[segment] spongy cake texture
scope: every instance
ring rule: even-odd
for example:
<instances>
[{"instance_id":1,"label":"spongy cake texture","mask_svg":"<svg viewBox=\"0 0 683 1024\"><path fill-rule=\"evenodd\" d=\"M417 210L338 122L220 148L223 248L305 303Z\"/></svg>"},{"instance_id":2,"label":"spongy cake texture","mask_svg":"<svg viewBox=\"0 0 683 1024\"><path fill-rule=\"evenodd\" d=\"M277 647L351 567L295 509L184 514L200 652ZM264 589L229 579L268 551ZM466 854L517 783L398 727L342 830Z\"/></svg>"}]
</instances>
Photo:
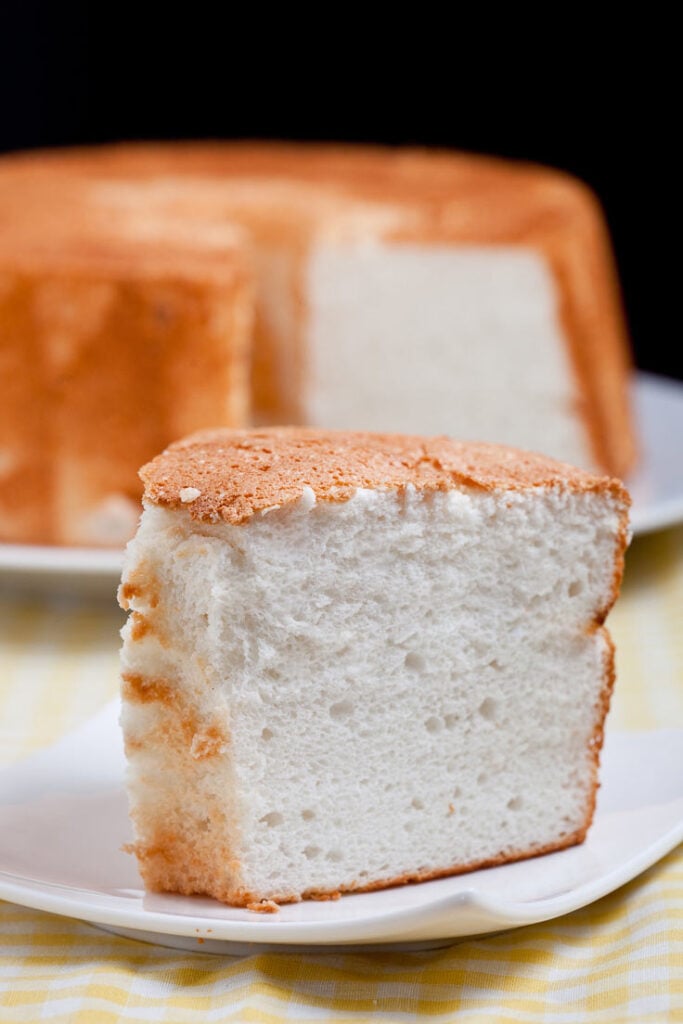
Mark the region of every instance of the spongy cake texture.
<instances>
[{"instance_id":1,"label":"spongy cake texture","mask_svg":"<svg viewBox=\"0 0 683 1024\"><path fill-rule=\"evenodd\" d=\"M603 725L613 680L613 649L602 624L619 588L627 527L627 496L620 484L512 450L433 439L286 431L206 433L174 447L145 469L146 506L139 532L130 545L119 599L130 611L122 652L123 724L128 760L128 786L140 868L149 888L207 895L241 906L267 899L284 901L427 878L541 853L581 841L593 815Z\"/></svg>"}]
</instances>

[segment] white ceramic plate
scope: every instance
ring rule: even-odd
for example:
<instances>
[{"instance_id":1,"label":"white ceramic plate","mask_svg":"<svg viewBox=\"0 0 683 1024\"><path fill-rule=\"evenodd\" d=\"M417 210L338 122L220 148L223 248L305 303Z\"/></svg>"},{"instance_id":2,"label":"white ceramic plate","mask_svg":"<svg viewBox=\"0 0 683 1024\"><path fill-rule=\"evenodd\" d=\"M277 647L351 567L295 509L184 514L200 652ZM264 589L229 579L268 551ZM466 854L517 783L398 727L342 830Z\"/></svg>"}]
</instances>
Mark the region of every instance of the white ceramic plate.
<instances>
[{"instance_id":1,"label":"white ceramic plate","mask_svg":"<svg viewBox=\"0 0 683 1024\"><path fill-rule=\"evenodd\" d=\"M335 902L306 902L281 908L277 914L264 915L222 905L210 899L144 893L133 858L120 850L130 836L122 781L124 765L115 703L54 747L0 773L0 897L27 906L85 920L135 938L204 951L239 955L267 948L409 945L442 945L453 938L502 930L554 918L592 902L633 878L683 840L683 730L609 734L603 756L602 779L595 822L584 845L528 861L455 877L372 893L346 896Z\"/></svg>"},{"instance_id":2,"label":"white ceramic plate","mask_svg":"<svg viewBox=\"0 0 683 1024\"><path fill-rule=\"evenodd\" d=\"M636 472L626 481L633 499L631 522L635 534L642 534L666 527L683 521L683 383L644 373L637 373L635 390L635 406L640 447L640 462Z\"/></svg>"},{"instance_id":3,"label":"white ceramic plate","mask_svg":"<svg viewBox=\"0 0 683 1024\"><path fill-rule=\"evenodd\" d=\"M683 384L640 372L636 377L635 404L641 442L641 461L638 471L627 481L633 497L632 524L635 534L645 533L683 520ZM73 587L111 594L120 576L123 555L120 550L69 548L0 544L0 582L46 587Z\"/></svg>"}]
</instances>

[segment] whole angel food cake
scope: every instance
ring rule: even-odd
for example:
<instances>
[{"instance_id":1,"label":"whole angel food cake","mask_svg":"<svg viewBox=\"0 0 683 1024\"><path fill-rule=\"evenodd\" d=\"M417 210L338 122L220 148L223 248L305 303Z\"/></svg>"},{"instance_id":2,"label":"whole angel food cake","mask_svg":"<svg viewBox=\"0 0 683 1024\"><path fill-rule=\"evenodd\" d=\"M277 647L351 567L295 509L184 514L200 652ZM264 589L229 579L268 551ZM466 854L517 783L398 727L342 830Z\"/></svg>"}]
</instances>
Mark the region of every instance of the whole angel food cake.
<instances>
[{"instance_id":1,"label":"whole angel food cake","mask_svg":"<svg viewBox=\"0 0 683 1024\"><path fill-rule=\"evenodd\" d=\"M122 721L128 765L127 784L139 867L150 890L205 894L231 904L258 907L422 880L529 857L582 842L593 817L604 722L614 678L613 646L603 624L620 586L628 526L628 496L620 482L506 447L436 438L284 428L200 433L173 445L143 468L144 514L128 550L119 601L129 611L122 652Z\"/></svg>"},{"instance_id":2,"label":"whole angel food cake","mask_svg":"<svg viewBox=\"0 0 683 1024\"><path fill-rule=\"evenodd\" d=\"M216 143L124 146L7 157L0 162L0 229L6 238L0 271L0 358L12 365L34 351L41 366L59 363L62 351L87 351L89 396L94 407L128 409L132 390L159 396L153 405L137 400L133 420L166 444L178 436L174 411L185 402L201 408L203 391L229 390L222 408L214 399L185 429L285 422L328 428L436 433L532 448L581 466L624 475L634 460L634 442L628 402L629 356L610 245L599 205L583 184L553 170L470 155L357 147ZM220 299L192 304L192 346L178 349L172 337L178 321L167 313L176 285L166 279L163 296L105 331L87 333L99 301L75 288L49 308L67 307L54 332L44 333L44 317L20 313L13 282L35 250L50 240L51 264L32 263L32 290L112 245L112 236L127 239L115 272L98 263L98 288L148 288L137 252L154 241L162 252L184 252L185 278L217 294L210 269L224 247L220 232L232 229L235 275L249 278L249 296L229 282ZM0 521L2 538L98 543L102 535L77 519L66 529L47 514L51 499L35 514L34 489L12 449L25 426L24 410L71 402L62 375L39 372L16 377L13 398L0 423L0 465L9 467L4 490L15 511ZM126 434L126 482L119 482L120 441L100 438L101 463L116 466L104 502L137 493L132 467L150 457L149 447ZM159 390L155 356L148 357L150 317L175 386ZM247 334L250 380L227 372L245 357L242 338L235 339L234 320L245 323L245 301L249 312ZM44 426L57 481L63 474L49 414ZM107 370L115 349L118 389Z\"/></svg>"}]
</instances>

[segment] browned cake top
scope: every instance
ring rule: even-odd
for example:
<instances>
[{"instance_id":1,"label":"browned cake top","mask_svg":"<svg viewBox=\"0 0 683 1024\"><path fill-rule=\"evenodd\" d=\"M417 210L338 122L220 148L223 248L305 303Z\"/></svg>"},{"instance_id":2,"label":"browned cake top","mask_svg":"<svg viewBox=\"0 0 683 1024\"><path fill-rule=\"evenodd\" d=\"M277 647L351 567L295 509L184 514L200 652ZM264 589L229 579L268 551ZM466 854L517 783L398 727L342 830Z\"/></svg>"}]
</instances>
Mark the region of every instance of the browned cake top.
<instances>
[{"instance_id":1,"label":"browned cake top","mask_svg":"<svg viewBox=\"0 0 683 1024\"><path fill-rule=\"evenodd\" d=\"M182 279L207 281L244 276L249 270L249 259L244 250L244 233L232 222L211 223L201 212L184 220L167 213L163 216L151 209L145 194L129 193L127 207L109 209L101 205L79 184L67 181L48 191L26 184L14 193L0 174L0 273L50 274L87 276L105 274L113 280L133 275L140 280L168 275Z\"/></svg>"},{"instance_id":2,"label":"browned cake top","mask_svg":"<svg viewBox=\"0 0 683 1024\"><path fill-rule=\"evenodd\" d=\"M628 505L629 497L620 481L594 475L546 457L498 445L456 441L446 437L425 438L405 435L316 430L301 428L272 428L246 431L222 430L200 432L174 444L139 472L145 485L145 502L188 511L194 520L209 522L223 520L234 525L242 524L258 512L296 502L308 486L320 501L347 501L358 488L401 490L411 485L418 489L432 491L466 487L482 490L521 490L535 487L562 486L572 491L607 491Z\"/></svg>"},{"instance_id":3,"label":"browned cake top","mask_svg":"<svg viewBox=\"0 0 683 1024\"><path fill-rule=\"evenodd\" d=\"M332 184L366 196L385 198L387 193L430 199L436 202L469 199L482 191L495 200L497 191L516 192L518 199L538 205L549 199L569 200L577 187L575 180L561 172L541 166L468 153L402 147L396 149L374 146L265 142L194 142L130 143L5 155L0 165L4 181L14 178L22 189L33 179L54 180L60 175L106 179L140 179L182 175L218 178L262 178ZM513 206L506 204L507 217L519 215L519 203Z\"/></svg>"}]
</instances>

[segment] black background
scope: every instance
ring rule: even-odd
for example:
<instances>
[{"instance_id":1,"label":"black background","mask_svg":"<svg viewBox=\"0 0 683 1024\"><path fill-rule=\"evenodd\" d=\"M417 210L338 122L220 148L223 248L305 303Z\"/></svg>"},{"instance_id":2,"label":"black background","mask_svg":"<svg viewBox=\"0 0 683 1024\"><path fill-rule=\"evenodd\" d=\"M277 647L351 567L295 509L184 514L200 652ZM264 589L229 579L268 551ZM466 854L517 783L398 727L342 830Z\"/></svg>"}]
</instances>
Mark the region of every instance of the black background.
<instances>
[{"instance_id":1,"label":"black background","mask_svg":"<svg viewBox=\"0 0 683 1024\"><path fill-rule=\"evenodd\" d=\"M596 191L605 209L616 251L636 363L640 368L683 378L678 303L676 223L680 188L674 155L678 117L673 105L674 81L667 78L666 30L653 48L639 26L625 44L621 25L597 39L593 22L542 25L531 56L518 50L519 26L496 26L495 43L488 28L421 20L404 26L400 39L382 22L371 32L367 16L340 21L338 7L315 8L297 24L289 8L278 22L269 7L258 8L249 24L238 23L234 7L225 7L226 24L210 21L207 5L198 5L170 24L169 9L159 8L159 20L142 22L139 10L21 4L0 6L0 150L150 138L279 138L342 140L452 147L547 163L577 174Z\"/></svg>"}]
</instances>

